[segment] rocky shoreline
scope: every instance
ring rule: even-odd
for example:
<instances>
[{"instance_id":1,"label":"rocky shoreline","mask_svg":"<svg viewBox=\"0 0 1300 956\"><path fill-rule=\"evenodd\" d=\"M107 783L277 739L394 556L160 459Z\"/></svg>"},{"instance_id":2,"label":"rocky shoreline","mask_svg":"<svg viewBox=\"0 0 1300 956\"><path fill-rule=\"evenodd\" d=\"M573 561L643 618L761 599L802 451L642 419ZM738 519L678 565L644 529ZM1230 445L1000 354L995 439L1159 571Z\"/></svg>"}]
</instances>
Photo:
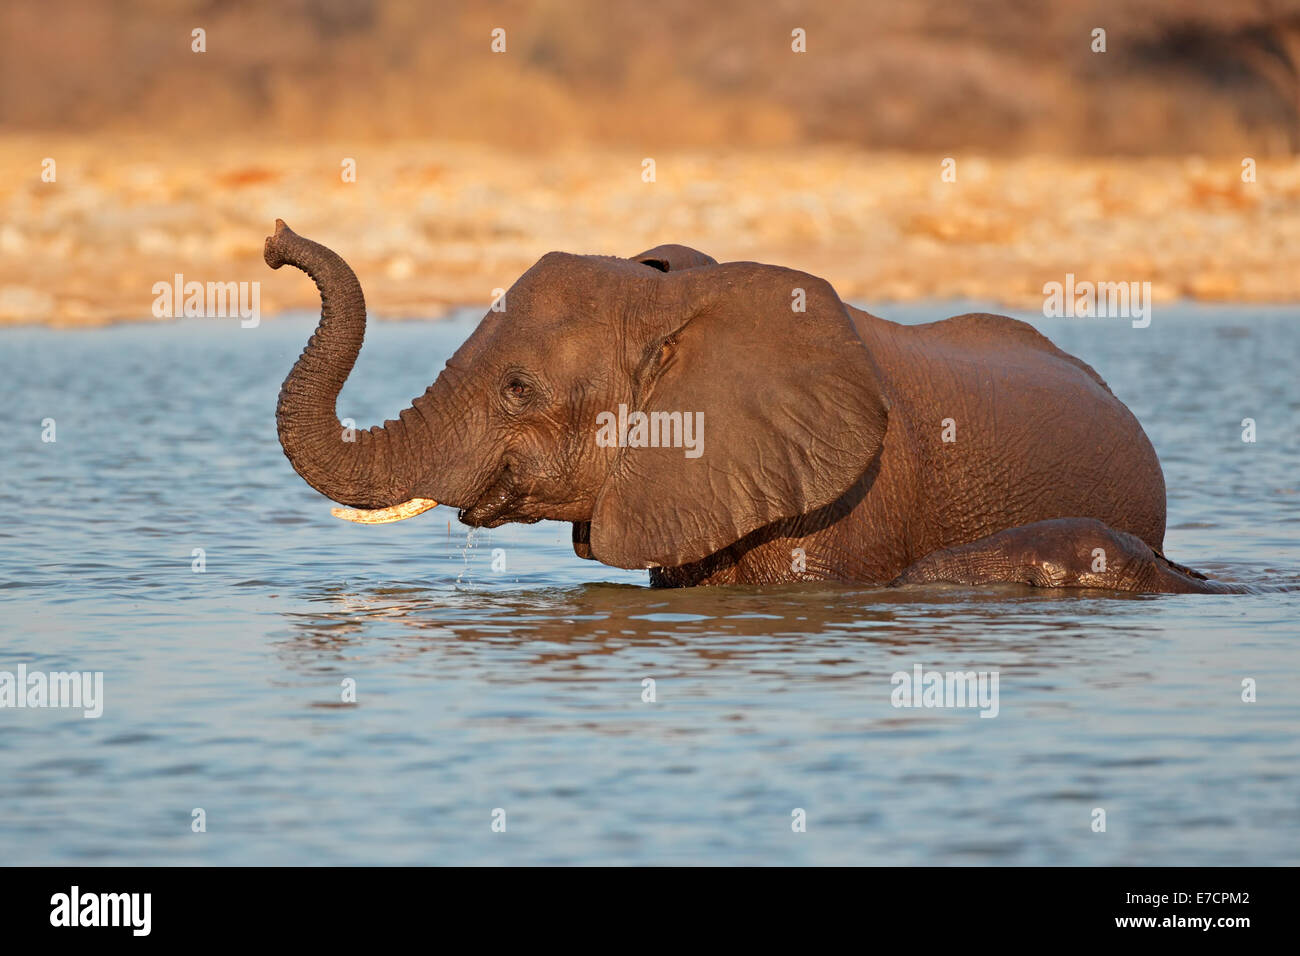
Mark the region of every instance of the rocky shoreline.
<instances>
[{"instance_id":1,"label":"rocky shoreline","mask_svg":"<svg viewBox=\"0 0 1300 956\"><path fill-rule=\"evenodd\" d=\"M649 157L614 149L529 154L438 142L284 145L250 151L116 138L7 137L0 143L0 323L77 327L154 318L155 284L175 281L259 283L262 315L316 307L315 289L300 276L268 270L261 246L276 217L345 255L361 278L372 315L395 318L436 316L455 306L487 304L544 253L553 250L628 256L665 241L695 245L721 260L767 260L828 278L847 299L870 302L963 299L1041 309L1044 285L1071 275L1099 282L1150 282L1154 299L1287 303L1300 300L1295 272L1300 246L1300 159L1260 160L1252 182L1243 181L1243 157L1110 159L953 156L865 152L823 147L804 150L672 151ZM356 181L345 181L351 159Z\"/></svg>"}]
</instances>

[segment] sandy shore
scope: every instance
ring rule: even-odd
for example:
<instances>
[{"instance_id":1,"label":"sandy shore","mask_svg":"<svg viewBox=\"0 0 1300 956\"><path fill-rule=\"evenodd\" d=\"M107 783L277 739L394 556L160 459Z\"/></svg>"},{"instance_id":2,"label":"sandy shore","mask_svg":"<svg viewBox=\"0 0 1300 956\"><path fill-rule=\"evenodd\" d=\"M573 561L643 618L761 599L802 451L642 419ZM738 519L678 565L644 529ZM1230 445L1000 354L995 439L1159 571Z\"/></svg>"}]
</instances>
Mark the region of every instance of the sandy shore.
<instances>
[{"instance_id":1,"label":"sandy shore","mask_svg":"<svg viewBox=\"0 0 1300 956\"><path fill-rule=\"evenodd\" d=\"M430 316L462 303L484 305L549 249L629 256L663 241L693 244L721 260L754 259L800 268L829 279L846 298L868 302L962 298L1037 310L1044 284L1072 273L1081 279L1151 282L1155 303L1183 299L1284 302L1300 301L1300 160L1260 161L1256 183L1242 182L1241 157L1120 160L956 156L956 182L943 182L940 155L876 154L833 149L768 152L680 152L655 155L655 182L643 182L643 156L609 150L530 155L439 143L298 145L216 150L104 138L11 137L0 141L0 322L74 326L153 318L154 284L177 275L203 282L258 281L262 315L316 305L312 284L290 270L271 272L261 261L262 241L276 217L345 255L362 279L372 314L384 317ZM356 160L356 182L342 181L343 159ZM41 181L45 158L54 159L55 181Z\"/></svg>"}]
</instances>

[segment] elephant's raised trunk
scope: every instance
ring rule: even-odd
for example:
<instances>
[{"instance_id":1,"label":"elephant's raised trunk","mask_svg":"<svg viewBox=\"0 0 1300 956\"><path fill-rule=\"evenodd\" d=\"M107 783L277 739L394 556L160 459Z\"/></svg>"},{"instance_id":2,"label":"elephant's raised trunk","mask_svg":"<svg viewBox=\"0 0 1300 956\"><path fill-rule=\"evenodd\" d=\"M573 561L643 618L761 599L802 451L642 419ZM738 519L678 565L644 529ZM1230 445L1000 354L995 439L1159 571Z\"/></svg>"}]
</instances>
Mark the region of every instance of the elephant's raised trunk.
<instances>
[{"instance_id":1,"label":"elephant's raised trunk","mask_svg":"<svg viewBox=\"0 0 1300 956\"><path fill-rule=\"evenodd\" d=\"M276 411L279 440L293 467L312 487L335 501L358 508L388 508L413 499L421 462L416 447L428 447L428 425L415 405L404 410L398 419L367 431L345 430L336 413L336 399L356 360L363 341L366 315L363 293L356 275L343 259L324 246L295 234L282 220L277 220L275 234L265 240L264 258L274 270L287 263L307 273L317 285L321 299L321 318L316 330L282 386Z\"/></svg>"}]
</instances>

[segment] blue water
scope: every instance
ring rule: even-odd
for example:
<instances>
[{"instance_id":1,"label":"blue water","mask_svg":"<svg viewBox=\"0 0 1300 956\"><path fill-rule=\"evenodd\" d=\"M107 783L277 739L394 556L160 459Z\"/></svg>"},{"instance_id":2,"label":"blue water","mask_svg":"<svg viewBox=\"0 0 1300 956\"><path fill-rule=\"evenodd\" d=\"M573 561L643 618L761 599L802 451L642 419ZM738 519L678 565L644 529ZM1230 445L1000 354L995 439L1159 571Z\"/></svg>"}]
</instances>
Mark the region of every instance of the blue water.
<instances>
[{"instance_id":1,"label":"blue water","mask_svg":"<svg viewBox=\"0 0 1300 956\"><path fill-rule=\"evenodd\" d=\"M0 482L0 669L103 671L104 714L96 720L62 709L0 709L0 860L6 863L238 864L385 863L1295 864L1300 861L1300 591L1234 596L1134 596L939 587L894 591L818 586L650 591L644 575L576 559L566 525L511 526L471 533L444 507L402 524L368 528L340 522L290 468L275 440L276 391L315 321L298 317L241 330L237 319L130 325L80 332L28 328L0 331L0 382L6 431ZM1092 363L1143 422L1163 461L1169 492L1169 555L1220 578L1266 584L1300 584L1300 317L1294 309L1166 307L1141 331L1122 320L1032 320L1061 346ZM422 391L476 318L374 325L339 411L363 424L381 421ZM1000 712L892 707L890 674L927 669L999 672ZM911 321L944 317L968 306L876 307L876 313ZM1257 442L1240 440L1245 417L1256 419ZM55 419L56 442L41 442L42 419ZM806 833L791 830L795 808L806 812ZM1256 682L1257 701L1242 702L1244 679ZM344 680L355 680L356 703L342 702ZM643 679L654 679L655 702L643 702Z\"/></svg>"}]
</instances>

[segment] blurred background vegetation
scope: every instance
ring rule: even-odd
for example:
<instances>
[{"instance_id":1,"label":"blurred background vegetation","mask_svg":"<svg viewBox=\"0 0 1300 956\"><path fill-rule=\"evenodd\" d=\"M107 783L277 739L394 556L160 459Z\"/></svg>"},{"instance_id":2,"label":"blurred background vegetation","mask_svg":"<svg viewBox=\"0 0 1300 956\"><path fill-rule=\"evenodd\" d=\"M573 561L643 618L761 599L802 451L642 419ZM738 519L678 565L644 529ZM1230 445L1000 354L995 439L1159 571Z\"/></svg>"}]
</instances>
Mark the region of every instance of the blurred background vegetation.
<instances>
[{"instance_id":1,"label":"blurred background vegetation","mask_svg":"<svg viewBox=\"0 0 1300 956\"><path fill-rule=\"evenodd\" d=\"M1049 150L1091 154L1212 152L1241 148L1263 155L1300 149L1300 0L908 0L904 2L697 0L556 0L467 3L397 0L6 0L0 8L0 127L29 130L147 130L221 138L233 130L273 137L434 137L523 148L596 143L634 143L641 147L847 143L874 149ZM207 54L196 57L189 47L192 27L207 30ZM507 55L490 52L489 32L506 29ZM791 53L791 29L807 30L807 54ZM1107 29L1107 53L1091 52L1091 30Z\"/></svg>"}]
</instances>

